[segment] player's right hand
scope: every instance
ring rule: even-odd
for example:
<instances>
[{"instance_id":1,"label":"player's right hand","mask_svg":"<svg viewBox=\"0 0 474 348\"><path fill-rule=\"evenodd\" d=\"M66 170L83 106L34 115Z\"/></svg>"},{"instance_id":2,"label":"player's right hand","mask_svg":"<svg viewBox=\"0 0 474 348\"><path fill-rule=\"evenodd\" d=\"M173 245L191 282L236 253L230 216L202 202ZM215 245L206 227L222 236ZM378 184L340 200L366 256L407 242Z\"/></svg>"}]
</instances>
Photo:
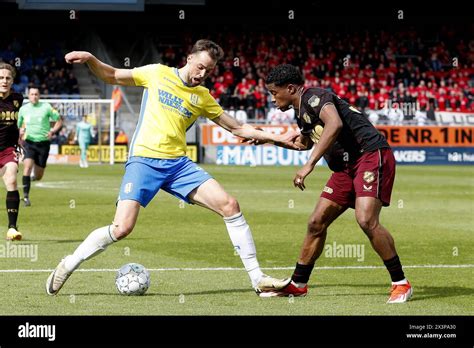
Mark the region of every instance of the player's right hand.
<instances>
[{"instance_id":1,"label":"player's right hand","mask_svg":"<svg viewBox=\"0 0 474 348\"><path fill-rule=\"evenodd\" d=\"M79 63L81 64L87 62L92 56L92 54L88 52L84 51L73 51L66 54L65 57L66 62L70 64L75 63Z\"/></svg>"},{"instance_id":2,"label":"player's right hand","mask_svg":"<svg viewBox=\"0 0 474 348\"><path fill-rule=\"evenodd\" d=\"M250 139L244 138L243 137L240 141L240 143L246 143L252 145L261 145L265 143L265 141L260 141L255 139L249 138ZM254 127L255 129L260 131L264 131L263 128L259 127Z\"/></svg>"},{"instance_id":3,"label":"player's right hand","mask_svg":"<svg viewBox=\"0 0 474 348\"><path fill-rule=\"evenodd\" d=\"M294 178L293 182L295 187L297 187L301 190L304 191L305 187L304 181L307 176L311 173L314 168L315 167L309 164L307 162L302 168L298 170Z\"/></svg>"}]
</instances>

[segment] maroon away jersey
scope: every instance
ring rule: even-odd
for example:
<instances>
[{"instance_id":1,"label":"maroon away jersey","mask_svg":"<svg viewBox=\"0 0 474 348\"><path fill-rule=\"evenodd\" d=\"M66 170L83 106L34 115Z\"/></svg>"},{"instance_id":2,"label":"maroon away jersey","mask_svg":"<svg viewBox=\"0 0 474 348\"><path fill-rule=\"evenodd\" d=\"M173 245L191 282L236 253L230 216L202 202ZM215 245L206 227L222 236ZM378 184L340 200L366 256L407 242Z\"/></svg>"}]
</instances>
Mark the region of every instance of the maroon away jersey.
<instances>
[{"instance_id":1,"label":"maroon away jersey","mask_svg":"<svg viewBox=\"0 0 474 348\"><path fill-rule=\"evenodd\" d=\"M319 117L321 110L327 104L333 104L335 107L341 119L343 126L335 142L324 155L324 157L330 169L334 171L340 171L344 169L347 163L354 163L364 152L368 152L383 148L388 148L389 145L386 140L362 113L330 91L320 88L309 88L304 91L301 97L300 109L296 110L297 118L297 122L302 134L310 137L313 141L317 142L324 125L323 121Z\"/></svg>"},{"instance_id":2,"label":"maroon away jersey","mask_svg":"<svg viewBox=\"0 0 474 348\"><path fill-rule=\"evenodd\" d=\"M23 96L18 93L11 93L8 97L4 99L0 97L0 151L8 147L12 147L18 145L19 135L19 130L17 124L18 120L18 116L19 110L22 105L23 101Z\"/></svg>"}]
</instances>

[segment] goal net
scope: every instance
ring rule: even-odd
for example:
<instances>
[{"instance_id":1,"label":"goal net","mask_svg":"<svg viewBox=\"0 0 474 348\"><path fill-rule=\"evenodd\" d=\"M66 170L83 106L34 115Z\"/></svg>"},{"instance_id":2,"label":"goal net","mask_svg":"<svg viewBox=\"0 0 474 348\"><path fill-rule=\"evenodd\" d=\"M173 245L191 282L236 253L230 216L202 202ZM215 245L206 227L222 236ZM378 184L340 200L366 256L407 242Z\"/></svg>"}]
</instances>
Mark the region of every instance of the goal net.
<instances>
[{"instance_id":1,"label":"goal net","mask_svg":"<svg viewBox=\"0 0 474 348\"><path fill-rule=\"evenodd\" d=\"M63 126L60 132L52 141L52 145L50 153L51 163L78 163L80 154L80 150L78 144L74 140L77 125L85 115L87 120L92 126L92 140L88 150L88 161L90 162L114 164L116 162L125 162L127 157L127 145L115 145L115 118L112 99L42 99L42 101L49 102L59 113L63 120Z\"/></svg>"}]
</instances>

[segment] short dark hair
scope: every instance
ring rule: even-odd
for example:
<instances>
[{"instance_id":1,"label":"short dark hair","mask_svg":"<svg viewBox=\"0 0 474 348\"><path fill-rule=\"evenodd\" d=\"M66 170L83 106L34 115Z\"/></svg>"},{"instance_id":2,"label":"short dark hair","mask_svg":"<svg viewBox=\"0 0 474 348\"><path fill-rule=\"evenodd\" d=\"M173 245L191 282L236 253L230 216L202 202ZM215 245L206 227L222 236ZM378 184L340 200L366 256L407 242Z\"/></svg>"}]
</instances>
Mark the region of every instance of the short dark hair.
<instances>
[{"instance_id":1,"label":"short dark hair","mask_svg":"<svg viewBox=\"0 0 474 348\"><path fill-rule=\"evenodd\" d=\"M304 85L304 80L303 76L300 71L297 67L290 64L281 64L272 69L266 78L265 82L268 86L268 84L274 84L277 86L282 86L287 84Z\"/></svg>"},{"instance_id":2,"label":"short dark hair","mask_svg":"<svg viewBox=\"0 0 474 348\"><path fill-rule=\"evenodd\" d=\"M15 79L16 75L16 71L14 67L13 66L9 64L4 62L0 62L0 70L4 70L2 69L8 70L10 71L13 79Z\"/></svg>"},{"instance_id":3,"label":"short dark hair","mask_svg":"<svg viewBox=\"0 0 474 348\"><path fill-rule=\"evenodd\" d=\"M219 45L214 42L210 40L204 39L200 39L202 40L199 40L194 44L190 53L193 54L198 52L205 51L208 53L211 58L217 62L223 58L224 54L223 50Z\"/></svg>"}]
</instances>

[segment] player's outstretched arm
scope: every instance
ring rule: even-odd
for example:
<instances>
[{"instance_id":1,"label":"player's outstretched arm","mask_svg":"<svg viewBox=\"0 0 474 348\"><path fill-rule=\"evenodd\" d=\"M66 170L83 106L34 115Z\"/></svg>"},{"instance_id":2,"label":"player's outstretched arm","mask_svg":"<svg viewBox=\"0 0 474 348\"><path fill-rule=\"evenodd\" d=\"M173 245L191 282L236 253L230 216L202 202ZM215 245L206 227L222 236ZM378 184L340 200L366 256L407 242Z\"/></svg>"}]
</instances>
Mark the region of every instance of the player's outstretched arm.
<instances>
[{"instance_id":1,"label":"player's outstretched arm","mask_svg":"<svg viewBox=\"0 0 474 348\"><path fill-rule=\"evenodd\" d=\"M73 51L66 54L65 57L66 62L71 64L76 63L82 64L86 63L93 74L108 84L131 86L135 86L135 82L133 78L131 69L118 69L111 66L102 62L89 52L83 51Z\"/></svg>"},{"instance_id":2,"label":"player's outstretched arm","mask_svg":"<svg viewBox=\"0 0 474 348\"><path fill-rule=\"evenodd\" d=\"M281 135L274 134L257 129L250 125L241 123L225 112L220 116L212 120L215 121L214 122L234 135L247 139L255 140L261 143L273 143L280 146L296 150L301 149L295 145L294 141L298 136L298 132L290 131Z\"/></svg>"}]
</instances>

